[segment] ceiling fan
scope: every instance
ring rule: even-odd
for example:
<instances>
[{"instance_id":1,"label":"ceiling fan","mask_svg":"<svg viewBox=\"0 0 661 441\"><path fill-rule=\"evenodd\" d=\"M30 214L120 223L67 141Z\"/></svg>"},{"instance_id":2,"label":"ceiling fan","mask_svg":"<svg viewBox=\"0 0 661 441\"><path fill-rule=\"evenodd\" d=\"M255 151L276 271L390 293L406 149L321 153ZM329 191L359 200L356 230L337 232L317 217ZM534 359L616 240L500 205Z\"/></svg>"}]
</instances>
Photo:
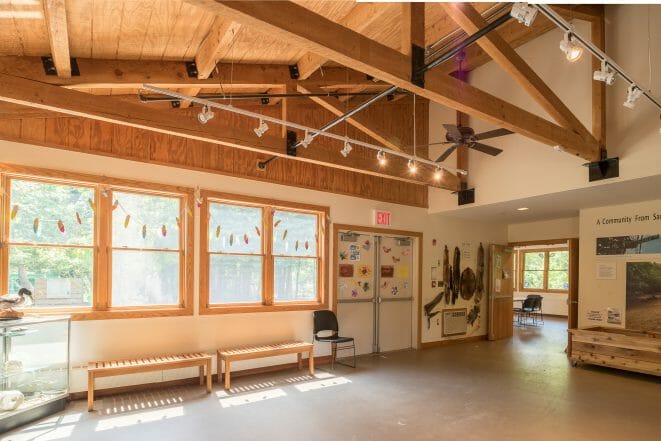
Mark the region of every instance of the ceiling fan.
<instances>
[{"instance_id":1,"label":"ceiling fan","mask_svg":"<svg viewBox=\"0 0 661 441\"><path fill-rule=\"evenodd\" d=\"M446 131L446 141L440 144L452 144L444 153L437 158L435 162L442 162L454 151L459 147L463 145L469 148L494 156L500 154L503 150L478 142L483 140L512 134L513 132L503 128L493 130L477 134L474 131L471 127L448 124L442 124Z\"/></svg>"}]
</instances>

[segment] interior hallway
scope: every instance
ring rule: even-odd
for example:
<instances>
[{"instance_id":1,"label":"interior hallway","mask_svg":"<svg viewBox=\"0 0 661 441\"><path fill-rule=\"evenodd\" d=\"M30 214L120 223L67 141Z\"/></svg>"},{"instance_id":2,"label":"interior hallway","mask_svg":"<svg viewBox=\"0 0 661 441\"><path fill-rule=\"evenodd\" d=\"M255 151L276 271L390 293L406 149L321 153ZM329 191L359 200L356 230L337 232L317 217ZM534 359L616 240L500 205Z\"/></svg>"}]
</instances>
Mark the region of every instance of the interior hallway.
<instances>
[{"instance_id":1,"label":"interior hallway","mask_svg":"<svg viewBox=\"0 0 661 441\"><path fill-rule=\"evenodd\" d=\"M72 402L65 412L5 435L4 440L119 440L193 440L222 439L236 441L261 439L278 440L434 440L456 438L470 440L658 440L661 427L659 416L661 397L661 382L658 378L596 367L571 368L564 354L564 320L549 318L543 328L516 329L514 339L495 342L482 342L432 349L362 357L356 370L339 366L331 373L328 366L320 366L316 380L294 370L280 373L235 378L229 395L216 385L212 394L207 396L200 387L179 387L105 398L96 402L97 412L87 414L84 401Z\"/></svg>"}]
</instances>

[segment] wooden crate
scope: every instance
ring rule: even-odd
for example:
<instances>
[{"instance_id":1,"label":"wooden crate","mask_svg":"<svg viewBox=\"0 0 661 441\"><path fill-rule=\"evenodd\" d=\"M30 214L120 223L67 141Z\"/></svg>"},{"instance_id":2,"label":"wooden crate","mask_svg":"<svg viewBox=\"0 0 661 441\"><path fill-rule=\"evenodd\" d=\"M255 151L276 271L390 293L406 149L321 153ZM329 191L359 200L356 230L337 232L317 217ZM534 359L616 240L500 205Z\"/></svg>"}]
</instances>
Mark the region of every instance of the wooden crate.
<instances>
[{"instance_id":1,"label":"wooden crate","mask_svg":"<svg viewBox=\"0 0 661 441\"><path fill-rule=\"evenodd\" d=\"M653 332L640 332L614 328L593 327L582 329L570 329L571 343L571 349L570 358L575 366L578 362L605 366L659 376L661 376L661 333Z\"/></svg>"}]
</instances>

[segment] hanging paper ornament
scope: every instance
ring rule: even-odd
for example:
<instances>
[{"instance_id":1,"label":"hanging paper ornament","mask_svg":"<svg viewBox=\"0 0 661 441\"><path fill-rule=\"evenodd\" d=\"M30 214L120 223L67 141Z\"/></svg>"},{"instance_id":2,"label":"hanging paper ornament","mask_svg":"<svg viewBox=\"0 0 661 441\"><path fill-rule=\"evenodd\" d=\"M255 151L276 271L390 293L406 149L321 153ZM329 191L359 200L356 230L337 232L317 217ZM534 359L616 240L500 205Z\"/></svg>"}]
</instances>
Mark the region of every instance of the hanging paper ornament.
<instances>
[{"instance_id":1,"label":"hanging paper ornament","mask_svg":"<svg viewBox=\"0 0 661 441\"><path fill-rule=\"evenodd\" d=\"M247 234L248 233L244 233L243 239L245 244L247 245L249 242L249 238Z\"/></svg>"},{"instance_id":2,"label":"hanging paper ornament","mask_svg":"<svg viewBox=\"0 0 661 441\"><path fill-rule=\"evenodd\" d=\"M281 220L277 220L274 224L274 228L275 228L280 224Z\"/></svg>"},{"instance_id":3,"label":"hanging paper ornament","mask_svg":"<svg viewBox=\"0 0 661 441\"><path fill-rule=\"evenodd\" d=\"M230 234L229 241L229 245L232 246L234 242L234 234Z\"/></svg>"},{"instance_id":4,"label":"hanging paper ornament","mask_svg":"<svg viewBox=\"0 0 661 441\"><path fill-rule=\"evenodd\" d=\"M288 230L285 230L283 234L282 240L285 240L287 236L288 232Z\"/></svg>"},{"instance_id":5,"label":"hanging paper ornament","mask_svg":"<svg viewBox=\"0 0 661 441\"><path fill-rule=\"evenodd\" d=\"M197 197L196 200L196 205L199 209L202 206L203 202L203 198L201 197Z\"/></svg>"},{"instance_id":6,"label":"hanging paper ornament","mask_svg":"<svg viewBox=\"0 0 661 441\"><path fill-rule=\"evenodd\" d=\"M63 220L58 220L57 222L57 226L59 230L61 233L65 233L65 227L63 222L61 221Z\"/></svg>"},{"instance_id":7,"label":"hanging paper ornament","mask_svg":"<svg viewBox=\"0 0 661 441\"><path fill-rule=\"evenodd\" d=\"M35 217L33 223L33 230L35 234L38 232L39 224L39 218L37 217Z\"/></svg>"},{"instance_id":8,"label":"hanging paper ornament","mask_svg":"<svg viewBox=\"0 0 661 441\"><path fill-rule=\"evenodd\" d=\"M217 239L220 236L221 228L220 226L217 226L215 233Z\"/></svg>"},{"instance_id":9,"label":"hanging paper ornament","mask_svg":"<svg viewBox=\"0 0 661 441\"><path fill-rule=\"evenodd\" d=\"M119 205L119 201L117 199L113 202L112 208L113 212Z\"/></svg>"},{"instance_id":10,"label":"hanging paper ornament","mask_svg":"<svg viewBox=\"0 0 661 441\"><path fill-rule=\"evenodd\" d=\"M306 240L304 244L305 250L308 250L309 248L309 242Z\"/></svg>"},{"instance_id":11,"label":"hanging paper ornament","mask_svg":"<svg viewBox=\"0 0 661 441\"><path fill-rule=\"evenodd\" d=\"M162 236L165 237L167 236L167 229L165 224L163 224L161 230Z\"/></svg>"},{"instance_id":12,"label":"hanging paper ornament","mask_svg":"<svg viewBox=\"0 0 661 441\"><path fill-rule=\"evenodd\" d=\"M147 226L145 225L143 225L142 230L142 238L145 239L147 234Z\"/></svg>"},{"instance_id":13,"label":"hanging paper ornament","mask_svg":"<svg viewBox=\"0 0 661 441\"><path fill-rule=\"evenodd\" d=\"M186 212L188 216L192 217L193 216L193 212L187 205L186 208Z\"/></svg>"},{"instance_id":14,"label":"hanging paper ornament","mask_svg":"<svg viewBox=\"0 0 661 441\"><path fill-rule=\"evenodd\" d=\"M76 211L76 218L77 222L79 225L82 224L82 220L80 215L78 211Z\"/></svg>"},{"instance_id":15,"label":"hanging paper ornament","mask_svg":"<svg viewBox=\"0 0 661 441\"><path fill-rule=\"evenodd\" d=\"M176 222L178 230L179 229L181 229L181 219L178 217L176 217Z\"/></svg>"},{"instance_id":16,"label":"hanging paper ornament","mask_svg":"<svg viewBox=\"0 0 661 441\"><path fill-rule=\"evenodd\" d=\"M299 242L300 241L296 240L295 245L295 251L297 251L299 247Z\"/></svg>"},{"instance_id":17,"label":"hanging paper ornament","mask_svg":"<svg viewBox=\"0 0 661 441\"><path fill-rule=\"evenodd\" d=\"M95 207L96 209L94 202L91 198L88 198L88 204L93 212L95 212Z\"/></svg>"},{"instance_id":18,"label":"hanging paper ornament","mask_svg":"<svg viewBox=\"0 0 661 441\"><path fill-rule=\"evenodd\" d=\"M130 222L131 215L129 214L127 214L124 221L124 228L127 228Z\"/></svg>"},{"instance_id":19,"label":"hanging paper ornament","mask_svg":"<svg viewBox=\"0 0 661 441\"><path fill-rule=\"evenodd\" d=\"M19 206L18 205L14 205L12 208L11 215L11 220L14 220L18 212L19 208Z\"/></svg>"},{"instance_id":20,"label":"hanging paper ornament","mask_svg":"<svg viewBox=\"0 0 661 441\"><path fill-rule=\"evenodd\" d=\"M261 235L260 229L256 226L255 225L255 230L258 237L262 236Z\"/></svg>"}]
</instances>

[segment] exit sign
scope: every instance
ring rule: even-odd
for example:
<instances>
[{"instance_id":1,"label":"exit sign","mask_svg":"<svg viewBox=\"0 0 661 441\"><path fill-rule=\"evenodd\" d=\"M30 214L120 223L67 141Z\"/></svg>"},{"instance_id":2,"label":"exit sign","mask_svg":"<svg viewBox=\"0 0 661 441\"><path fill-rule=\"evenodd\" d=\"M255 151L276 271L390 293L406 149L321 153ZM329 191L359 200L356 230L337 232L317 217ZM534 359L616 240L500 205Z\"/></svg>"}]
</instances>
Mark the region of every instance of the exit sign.
<instances>
[{"instance_id":1,"label":"exit sign","mask_svg":"<svg viewBox=\"0 0 661 441\"><path fill-rule=\"evenodd\" d=\"M388 211L374 210L374 219L375 225L379 225L390 226L391 224L391 212Z\"/></svg>"}]
</instances>

